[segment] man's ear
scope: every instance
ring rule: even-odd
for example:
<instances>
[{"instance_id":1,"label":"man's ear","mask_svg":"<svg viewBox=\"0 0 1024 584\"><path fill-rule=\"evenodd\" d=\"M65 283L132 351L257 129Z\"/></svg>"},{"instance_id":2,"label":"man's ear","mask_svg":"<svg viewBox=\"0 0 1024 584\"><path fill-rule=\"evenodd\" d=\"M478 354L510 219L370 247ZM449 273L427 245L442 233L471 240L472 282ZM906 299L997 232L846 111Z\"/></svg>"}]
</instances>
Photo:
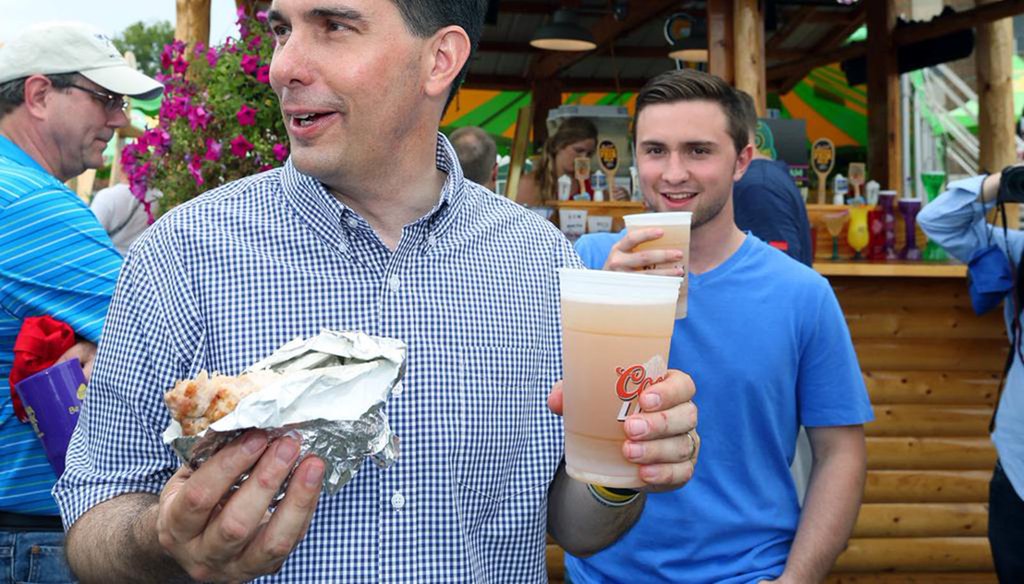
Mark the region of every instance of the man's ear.
<instances>
[{"instance_id":1,"label":"man's ear","mask_svg":"<svg viewBox=\"0 0 1024 584\"><path fill-rule=\"evenodd\" d=\"M427 80L424 89L429 96L441 96L446 98L453 82L468 60L471 50L471 44L467 34L460 26L448 26L437 31L432 37L430 43L430 58L428 62Z\"/></svg>"},{"instance_id":2,"label":"man's ear","mask_svg":"<svg viewBox=\"0 0 1024 584\"><path fill-rule=\"evenodd\" d=\"M753 157L753 145L749 142L738 154L734 172L734 182L739 181L746 172Z\"/></svg>"},{"instance_id":3,"label":"man's ear","mask_svg":"<svg viewBox=\"0 0 1024 584\"><path fill-rule=\"evenodd\" d=\"M44 119L47 114L47 102L54 97L54 95L58 90L53 86L51 81L42 75L33 75L26 79L24 85L24 99L23 104L31 117L38 119Z\"/></svg>"}]
</instances>

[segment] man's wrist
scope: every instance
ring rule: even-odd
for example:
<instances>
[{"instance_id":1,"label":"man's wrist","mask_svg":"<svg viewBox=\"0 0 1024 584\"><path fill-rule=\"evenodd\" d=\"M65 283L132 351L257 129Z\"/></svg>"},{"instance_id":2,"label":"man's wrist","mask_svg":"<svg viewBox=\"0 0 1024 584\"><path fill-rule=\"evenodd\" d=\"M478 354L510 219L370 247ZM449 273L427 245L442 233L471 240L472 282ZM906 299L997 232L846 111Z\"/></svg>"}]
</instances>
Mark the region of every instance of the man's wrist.
<instances>
[{"instance_id":1,"label":"man's wrist","mask_svg":"<svg viewBox=\"0 0 1024 584\"><path fill-rule=\"evenodd\" d=\"M639 498L640 492L634 489L626 489L606 487L598 485L588 484L587 487L588 491L595 500L604 506L613 507L621 507L632 504Z\"/></svg>"}]
</instances>

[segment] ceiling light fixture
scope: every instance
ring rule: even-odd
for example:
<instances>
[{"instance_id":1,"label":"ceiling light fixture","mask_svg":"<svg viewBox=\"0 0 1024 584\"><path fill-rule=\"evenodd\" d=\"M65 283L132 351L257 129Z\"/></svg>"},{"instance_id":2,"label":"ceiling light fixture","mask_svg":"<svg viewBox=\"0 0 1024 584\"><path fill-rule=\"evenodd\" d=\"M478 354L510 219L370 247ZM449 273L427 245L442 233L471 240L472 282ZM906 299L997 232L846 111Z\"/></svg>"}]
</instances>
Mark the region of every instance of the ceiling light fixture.
<instances>
[{"instance_id":1,"label":"ceiling light fixture","mask_svg":"<svg viewBox=\"0 0 1024 584\"><path fill-rule=\"evenodd\" d=\"M538 49L557 51L586 51L595 49L597 45L592 33L580 24L576 15L572 10L560 9L553 14L551 21L538 29L531 40L530 45Z\"/></svg>"},{"instance_id":2,"label":"ceiling light fixture","mask_svg":"<svg viewBox=\"0 0 1024 584\"><path fill-rule=\"evenodd\" d=\"M670 45L669 58L690 62L705 63L709 60L708 40L705 22L700 19L696 19L685 13L675 13L666 20L664 30L665 37Z\"/></svg>"}]
</instances>

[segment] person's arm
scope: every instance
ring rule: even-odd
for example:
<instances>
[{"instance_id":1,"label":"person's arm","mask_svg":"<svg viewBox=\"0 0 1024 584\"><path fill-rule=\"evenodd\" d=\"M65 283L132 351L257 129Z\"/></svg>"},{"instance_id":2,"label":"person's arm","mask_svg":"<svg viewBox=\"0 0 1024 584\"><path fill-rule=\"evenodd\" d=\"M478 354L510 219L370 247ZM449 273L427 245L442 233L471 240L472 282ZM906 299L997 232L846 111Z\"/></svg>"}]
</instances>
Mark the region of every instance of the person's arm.
<instances>
[{"instance_id":1,"label":"person's arm","mask_svg":"<svg viewBox=\"0 0 1024 584\"><path fill-rule=\"evenodd\" d=\"M79 518L68 533L66 543L68 562L78 579L85 583L119 581L147 583L186 581L245 581L276 572L303 538L317 506L324 470L323 461L309 456L296 469L284 497L272 515L266 511L299 455L298 442L288 436L269 444L263 432L250 432L221 450L194 472L183 466L166 485L160 497L140 493L124 494L95 506ZM240 474L251 474L236 492L230 491Z\"/></svg>"},{"instance_id":2,"label":"person's arm","mask_svg":"<svg viewBox=\"0 0 1024 584\"><path fill-rule=\"evenodd\" d=\"M4 282L4 293L0 295L0 308L20 318L45 315L66 323L80 339L98 344L105 317L115 286L122 259L94 215L72 192L49 186L21 197L18 204L0 211L0 225L15 226L0 231L0 281Z\"/></svg>"},{"instance_id":3,"label":"person's arm","mask_svg":"<svg viewBox=\"0 0 1024 584\"><path fill-rule=\"evenodd\" d=\"M56 362L58 364L77 358L82 366L84 377L87 384L90 379L97 348L95 344L91 342L83 340L79 340L59 357Z\"/></svg>"},{"instance_id":4,"label":"person's arm","mask_svg":"<svg viewBox=\"0 0 1024 584\"><path fill-rule=\"evenodd\" d=\"M692 401L695 390L692 379L682 372L670 370L664 381L650 386L640 396L643 413L631 415L624 425L626 439L623 444L623 457L640 466L639 476L647 485L640 490L640 495L627 504L615 506L600 502L586 485L569 477L561 465L549 491L548 516L548 532L566 551L577 556L590 555L612 544L634 524L642 511L645 492L660 492L680 488L692 478L700 447L700 439L696 432L697 410ZM557 383L549 397L549 407L556 414L562 414L562 398L561 383Z\"/></svg>"},{"instance_id":5,"label":"person's arm","mask_svg":"<svg viewBox=\"0 0 1024 584\"><path fill-rule=\"evenodd\" d=\"M998 192L1000 173L986 176L978 176L951 183L946 191L923 208L917 216L917 223L929 238L960 261L968 262L975 251L993 243L1001 247L1005 244L1001 229L996 230L986 221L986 212L994 206ZM1009 237L1014 238L1018 235L1011 230Z\"/></svg>"},{"instance_id":6,"label":"person's arm","mask_svg":"<svg viewBox=\"0 0 1024 584\"><path fill-rule=\"evenodd\" d=\"M866 472L866 450L863 426L812 427L806 428L814 455L809 484L797 532L783 574L777 579L768 582L801 584L824 581L839 555L845 547L855 524L863 491Z\"/></svg>"}]
</instances>

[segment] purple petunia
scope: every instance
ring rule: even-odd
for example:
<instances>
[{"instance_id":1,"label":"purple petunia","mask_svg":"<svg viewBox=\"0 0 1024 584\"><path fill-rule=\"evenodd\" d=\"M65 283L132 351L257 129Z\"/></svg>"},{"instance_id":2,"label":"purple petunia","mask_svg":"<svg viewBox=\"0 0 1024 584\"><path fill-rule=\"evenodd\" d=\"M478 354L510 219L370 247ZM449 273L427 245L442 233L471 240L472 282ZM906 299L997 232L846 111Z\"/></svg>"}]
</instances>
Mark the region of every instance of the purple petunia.
<instances>
[{"instance_id":1,"label":"purple petunia","mask_svg":"<svg viewBox=\"0 0 1024 584\"><path fill-rule=\"evenodd\" d=\"M259 57L255 55L244 55L241 60L241 69L247 74L251 75L255 73L259 66Z\"/></svg>"},{"instance_id":2,"label":"purple petunia","mask_svg":"<svg viewBox=\"0 0 1024 584\"><path fill-rule=\"evenodd\" d=\"M289 152L288 146L280 143L275 143L272 148L273 154L278 161L282 162L288 158Z\"/></svg>"},{"instance_id":3,"label":"purple petunia","mask_svg":"<svg viewBox=\"0 0 1024 584\"><path fill-rule=\"evenodd\" d=\"M235 115L240 125L245 126L250 126L255 124L257 110L244 103Z\"/></svg>"},{"instance_id":4,"label":"purple petunia","mask_svg":"<svg viewBox=\"0 0 1024 584\"><path fill-rule=\"evenodd\" d=\"M254 148L253 144L246 139L243 135L239 134L230 142L230 149L232 154L238 157L243 157Z\"/></svg>"}]
</instances>

